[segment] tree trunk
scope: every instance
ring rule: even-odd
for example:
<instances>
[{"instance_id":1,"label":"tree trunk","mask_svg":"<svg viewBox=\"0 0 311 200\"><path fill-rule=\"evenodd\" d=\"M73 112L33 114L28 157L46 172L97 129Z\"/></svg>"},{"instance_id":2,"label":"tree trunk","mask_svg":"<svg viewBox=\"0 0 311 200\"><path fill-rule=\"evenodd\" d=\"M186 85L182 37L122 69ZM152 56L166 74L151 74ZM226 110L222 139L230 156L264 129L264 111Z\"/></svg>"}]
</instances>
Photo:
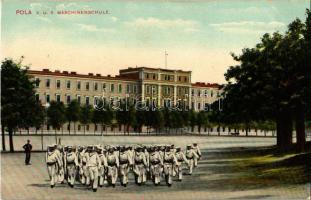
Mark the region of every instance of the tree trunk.
<instances>
[{"instance_id":1,"label":"tree trunk","mask_svg":"<svg viewBox=\"0 0 311 200\"><path fill-rule=\"evenodd\" d=\"M291 114L289 110L290 109L285 109L279 113L277 121L277 144L278 148L282 151L287 150L289 149L292 143L292 121Z\"/></svg>"},{"instance_id":2,"label":"tree trunk","mask_svg":"<svg viewBox=\"0 0 311 200\"><path fill-rule=\"evenodd\" d=\"M297 107L295 118L296 123L295 124L296 133L297 145L297 149L299 152L303 152L304 150L305 145L306 141L305 132L305 128L304 119L305 121L304 110L302 104L300 103Z\"/></svg>"},{"instance_id":3,"label":"tree trunk","mask_svg":"<svg viewBox=\"0 0 311 200\"><path fill-rule=\"evenodd\" d=\"M71 123L70 120L68 123L69 129L68 130L70 136Z\"/></svg>"},{"instance_id":4,"label":"tree trunk","mask_svg":"<svg viewBox=\"0 0 311 200\"><path fill-rule=\"evenodd\" d=\"M6 151L5 138L5 126L4 128L3 123L1 127L2 129L2 150L5 151Z\"/></svg>"},{"instance_id":5,"label":"tree trunk","mask_svg":"<svg viewBox=\"0 0 311 200\"><path fill-rule=\"evenodd\" d=\"M74 126L74 134L76 134L76 130L75 121L73 122Z\"/></svg>"},{"instance_id":6,"label":"tree trunk","mask_svg":"<svg viewBox=\"0 0 311 200\"><path fill-rule=\"evenodd\" d=\"M43 125L41 128L41 145L43 151Z\"/></svg>"},{"instance_id":7,"label":"tree trunk","mask_svg":"<svg viewBox=\"0 0 311 200\"><path fill-rule=\"evenodd\" d=\"M11 128L8 129L9 135L9 142L10 152L14 152L13 137L13 129Z\"/></svg>"}]
</instances>

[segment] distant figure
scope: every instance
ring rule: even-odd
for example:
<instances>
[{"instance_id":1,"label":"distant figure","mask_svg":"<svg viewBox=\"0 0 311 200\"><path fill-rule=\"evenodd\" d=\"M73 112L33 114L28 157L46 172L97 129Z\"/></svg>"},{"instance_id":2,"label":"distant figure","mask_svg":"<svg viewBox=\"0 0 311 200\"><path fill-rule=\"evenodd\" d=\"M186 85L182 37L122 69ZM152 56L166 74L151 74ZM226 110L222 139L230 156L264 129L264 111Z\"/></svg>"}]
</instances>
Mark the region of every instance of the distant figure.
<instances>
[{"instance_id":1,"label":"distant figure","mask_svg":"<svg viewBox=\"0 0 311 200\"><path fill-rule=\"evenodd\" d=\"M27 143L22 147L24 148L26 157L25 158L25 165L30 165L30 161L31 155L32 145L30 144L30 140L27 140Z\"/></svg>"}]
</instances>

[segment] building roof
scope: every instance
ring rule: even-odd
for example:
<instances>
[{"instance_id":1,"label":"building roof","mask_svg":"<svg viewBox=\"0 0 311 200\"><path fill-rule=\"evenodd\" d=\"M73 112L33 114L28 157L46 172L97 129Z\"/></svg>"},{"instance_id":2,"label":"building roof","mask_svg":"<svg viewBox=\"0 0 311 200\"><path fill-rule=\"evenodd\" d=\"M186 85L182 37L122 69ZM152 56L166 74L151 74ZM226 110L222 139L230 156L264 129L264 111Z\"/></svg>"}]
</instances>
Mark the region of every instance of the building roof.
<instances>
[{"instance_id":1,"label":"building roof","mask_svg":"<svg viewBox=\"0 0 311 200\"><path fill-rule=\"evenodd\" d=\"M216 88L220 88L220 85L216 83L209 83L199 82L195 82L197 83L192 83L192 86L195 87L203 87Z\"/></svg>"},{"instance_id":2,"label":"building roof","mask_svg":"<svg viewBox=\"0 0 311 200\"><path fill-rule=\"evenodd\" d=\"M143 67L128 67L127 69L123 69L119 70L120 73L125 72L130 72L140 70L146 69L147 70L153 70L158 71L158 70L170 72L181 72L188 73L192 71L176 70L169 69L159 68Z\"/></svg>"},{"instance_id":3,"label":"building roof","mask_svg":"<svg viewBox=\"0 0 311 200\"><path fill-rule=\"evenodd\" d=\"M70 72L66 71L62 71L62 72L59 70L51 71L48 69L43 69L42 71L38 70L28 70L28 73L31 75L51 75L55 76L74 77L85 78L96 79L111 80L115 80L134 81L138 81L138 79L136 78L128 77L114 76L114 77L110 75L104 76L103 76L100 74L95 74L91 73L85 74L79 74L73 71Z\"/></svg>"}]
</instances>

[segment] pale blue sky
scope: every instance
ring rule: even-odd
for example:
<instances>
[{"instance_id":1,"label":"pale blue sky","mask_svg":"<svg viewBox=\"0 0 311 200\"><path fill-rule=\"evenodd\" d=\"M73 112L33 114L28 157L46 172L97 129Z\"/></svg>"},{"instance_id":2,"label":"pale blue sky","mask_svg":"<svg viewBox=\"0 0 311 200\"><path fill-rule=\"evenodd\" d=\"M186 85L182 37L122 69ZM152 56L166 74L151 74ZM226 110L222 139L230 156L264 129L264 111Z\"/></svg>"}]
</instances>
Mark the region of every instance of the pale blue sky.
<instances>
[{"instance_id":1,"label":"pale blue sky","mask_svg":"<svg viewBox=\"0 0 311 200\"><path fill-rule=\"evenodd\" d=\"M2 0L2 42L4 56L16 58L24 54L26 64L31 63L33 69L40 69L46 67L53 69L74 70L82 73L93 72L116 74L121 67L133 66L164 67L164 50L169 51L168 64L169 68L193 70L193 81L216 82L224 82L223 75L227 68L234 63L229 54L231 52L240 52L241 48L254 46L264 32L284 31L288 23L298 17L304 20L305 16L305 10L310 4L310 0L249 0L179 1L111 1L58 1ZM109 10L109 15L47 15L36 15L34 11L81 10ZM16 9L33 11L31 15L16 15Z\"/></svg>"}]
</instances>

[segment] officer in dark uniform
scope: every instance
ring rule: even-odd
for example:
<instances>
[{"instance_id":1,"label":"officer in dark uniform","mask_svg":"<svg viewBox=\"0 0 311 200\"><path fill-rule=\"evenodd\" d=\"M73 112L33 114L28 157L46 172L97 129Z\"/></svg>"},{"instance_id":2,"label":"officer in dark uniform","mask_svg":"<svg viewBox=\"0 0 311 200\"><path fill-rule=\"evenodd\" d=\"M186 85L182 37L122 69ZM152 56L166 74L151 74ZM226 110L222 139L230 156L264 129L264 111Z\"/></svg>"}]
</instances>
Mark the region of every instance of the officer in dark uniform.
<instances>
[{"instance_id":1,"label":"officer in dark uniform","mask_svg":"<svg viewBox=\"0 0 311 200\"><path fill-rule=\"evenodd\" d=\"M23 148L25 152L25 165L31 165L30 162L31 155L32 145L30 144L30 140L27 140L27 142L23 147Z\"/></svg>"}]
</instances>

